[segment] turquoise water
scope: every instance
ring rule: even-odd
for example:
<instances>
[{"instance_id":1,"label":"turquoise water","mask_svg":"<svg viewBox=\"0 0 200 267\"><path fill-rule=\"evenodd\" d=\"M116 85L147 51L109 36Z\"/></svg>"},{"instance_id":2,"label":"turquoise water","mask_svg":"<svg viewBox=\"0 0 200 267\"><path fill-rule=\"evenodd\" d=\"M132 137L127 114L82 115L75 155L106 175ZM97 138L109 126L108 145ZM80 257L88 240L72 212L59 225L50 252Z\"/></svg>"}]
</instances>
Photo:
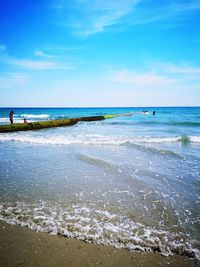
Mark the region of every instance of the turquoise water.
<instances>
[{"instance_id":1,"label":"turquoise water","mask_svg":"<svg viewBox=\"0 0 200 267\"><path fill-rule=\"evenodd\" d=\"M200 207L200 107L152 108L15 108L11 108L15 111L14 122L22 122L26 116L28 122L73 117L113 114L132 113L132 116L119 117L95 122L81 122L71 127L64 127L24 132L0 134L0 219L11 223L29 227L30 229L77 238L90 242L135 250L148 251L155 251L165 255L177 253L199 259L200 237ZM9 124L8 115L11 109L0 108L0 124ZM151 114L155 109L156 115Z\"/></svg>"}]
</instances>

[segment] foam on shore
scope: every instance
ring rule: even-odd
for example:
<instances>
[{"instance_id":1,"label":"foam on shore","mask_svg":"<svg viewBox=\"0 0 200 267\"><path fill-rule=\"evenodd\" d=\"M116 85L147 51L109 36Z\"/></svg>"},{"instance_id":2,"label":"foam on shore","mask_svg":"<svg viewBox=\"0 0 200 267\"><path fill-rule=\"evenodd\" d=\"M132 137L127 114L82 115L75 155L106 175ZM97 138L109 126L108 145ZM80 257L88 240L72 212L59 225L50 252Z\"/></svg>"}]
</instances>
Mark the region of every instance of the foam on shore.
<instances>
[{"instance_id":1,"label":"foam on shore","mask_svg":"<svg viewBox=\"0 0 200 267\"><path fill-rule=\"evenodd\" d=\"M157 252L166 256L177 254L185 255L200 260L200 252L198 248L198 242L179 232L175 233L154 228L148 227L140 223L135 222L126 217L121 216L102 210L97 210L84 206L74 205L64 210L59 207L48 205L48 202L40 201L39 203L31 204L23 202L16 202L15 206L4 203L1 203L0 208L0 219L5 221L8 223L27 227L35 231L46 232L55 235L60 235L98 244L109 245L118 248L125 248L131 250L137 250L145 252Z\"/></svg>"}]
</instances>

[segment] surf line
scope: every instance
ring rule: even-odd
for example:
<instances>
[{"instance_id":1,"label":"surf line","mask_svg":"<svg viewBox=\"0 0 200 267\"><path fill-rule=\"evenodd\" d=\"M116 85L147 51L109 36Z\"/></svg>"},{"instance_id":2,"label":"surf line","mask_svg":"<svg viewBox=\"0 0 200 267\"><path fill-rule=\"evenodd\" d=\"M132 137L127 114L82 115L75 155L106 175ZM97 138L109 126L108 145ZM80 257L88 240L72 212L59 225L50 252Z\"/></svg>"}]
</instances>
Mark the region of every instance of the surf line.
<instances>
[{"instance_id":1,"label":"surf line","mask_svg":"<svg viewBox=\"0 0 200 267\"><path fill-rule=\"evenodd\" d=\"M75 118L61 119L51 120L36 122L25 123L21 123L5 125L0 125L0 133L14 132L21 131L35 130L49 128L56 127L71 126L76 124L79 122L83 121L88 122L93 121L97 121L114 118L124 116L131 116L134 114L132 113L129 113L125 114L116 114L97 116L92 116Z\"/></svg>"}]
</instances>

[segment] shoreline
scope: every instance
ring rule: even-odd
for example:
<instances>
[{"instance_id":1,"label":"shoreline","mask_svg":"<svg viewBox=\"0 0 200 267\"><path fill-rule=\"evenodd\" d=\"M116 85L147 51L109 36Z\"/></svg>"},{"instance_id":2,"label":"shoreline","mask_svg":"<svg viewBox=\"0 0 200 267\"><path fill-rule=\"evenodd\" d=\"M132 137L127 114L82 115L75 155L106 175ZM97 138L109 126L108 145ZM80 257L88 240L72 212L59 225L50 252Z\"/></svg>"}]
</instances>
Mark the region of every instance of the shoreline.
<instances>
[{"instance_id":1,"label":"shoreline","mask_svg":"<svg viewBox=\"0 0 200 267\"><path fill-rule=\"evenodd\" d=\"M170 266L177 267L194 267L198 265L192 260L184 256L176 255L167 257L156 253L144 253L125 250L127 249L117 249L113 247L93 244L94 243L88 243L75 239L71 239L61 236L55 236L44 233L36 232L21 226L11 225L3 221L0 221L0 266L11 267L30 267L35 266L40 267L52 267L56 266L63 267L87 267L91 266L114 267L132 267L130 266L143 267Z\"/></svg>"}]
</instances>

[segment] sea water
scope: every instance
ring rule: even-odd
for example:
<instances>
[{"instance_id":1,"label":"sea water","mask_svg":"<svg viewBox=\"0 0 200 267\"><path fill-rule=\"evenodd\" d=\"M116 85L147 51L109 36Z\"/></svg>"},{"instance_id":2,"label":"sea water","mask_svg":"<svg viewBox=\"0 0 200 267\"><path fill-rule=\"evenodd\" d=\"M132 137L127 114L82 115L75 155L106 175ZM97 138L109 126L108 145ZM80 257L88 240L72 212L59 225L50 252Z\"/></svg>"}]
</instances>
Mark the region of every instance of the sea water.
<instances>
[{"instance_id":1,"label":"sea water","mask_svg":"<svg viewBox=\"0 0 200 267\"><path fill-rule=\"evenodd\" d=\"M22 225L34 230L80 239L89 242L134 250L159 252L164 255L183 254L193 258L200 259L200 123L200 107L155 108L156 114L152 114L154 108L143 108L11 108L15 111L14 122L22 122L25 117L28 122L73 117L113 114L132 113L132 116L118 117L101 121L89 122L81 122L73 126L23 132L0 133L0 219L12 224ZM8 115L11 109L0 108L0 123L5 124L9 123Z\"/></svg>"}]
</instances>

